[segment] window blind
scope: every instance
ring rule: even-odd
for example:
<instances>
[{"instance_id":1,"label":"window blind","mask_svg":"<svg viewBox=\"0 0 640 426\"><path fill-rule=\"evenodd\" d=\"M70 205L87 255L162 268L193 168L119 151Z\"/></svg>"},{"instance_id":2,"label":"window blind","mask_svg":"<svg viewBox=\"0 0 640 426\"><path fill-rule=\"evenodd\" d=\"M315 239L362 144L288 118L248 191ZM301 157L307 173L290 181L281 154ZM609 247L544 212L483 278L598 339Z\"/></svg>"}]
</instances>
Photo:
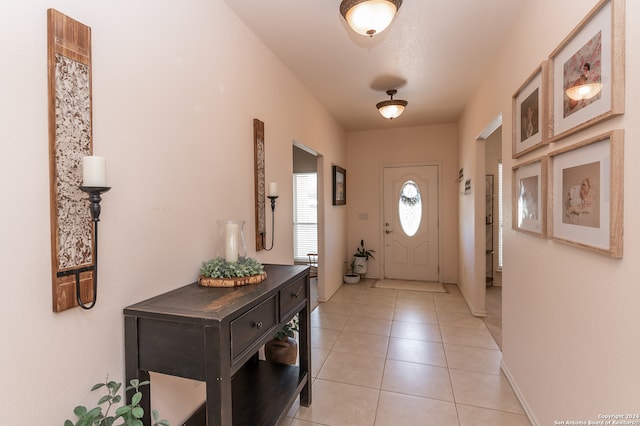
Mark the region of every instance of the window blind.
<instances>
[{"instance_id":1,"label":"window blind","mask_svg":"<svg viewBox=\"0 0 640 426\"><path fill-rule=\"evenodd\" d=\"M294 173L293 178L294 199L293 232L294 254L294 260L299 261L308 261L307 253L317 253L317 173Z\"/></svg>"}]
</instances>

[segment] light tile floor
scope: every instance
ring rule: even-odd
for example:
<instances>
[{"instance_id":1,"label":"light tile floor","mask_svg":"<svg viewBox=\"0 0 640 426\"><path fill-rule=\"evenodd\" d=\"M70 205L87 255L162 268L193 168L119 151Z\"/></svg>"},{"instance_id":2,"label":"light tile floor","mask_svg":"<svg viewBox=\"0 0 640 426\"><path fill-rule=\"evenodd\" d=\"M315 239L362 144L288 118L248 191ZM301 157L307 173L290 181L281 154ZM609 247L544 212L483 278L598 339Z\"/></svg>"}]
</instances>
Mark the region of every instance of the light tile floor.
<instances>
[{"instance_id":1,"label":"light tile floor","mask_svg":"<svg viewBox=\"0 0 640 426\"><path fill-rule=\"evenodd\" d=\"M296 403L281 426L324 425L402 426L406 425L469 426L531 425L510 385L500 369L501 353L483 321L471 315L457 287L448 284L448 293L432 293L372 288L374 280L364 280L357 284L344 284L327 303L321 303L312 313L312 403L310 407L301 407Z\"/></svg>"}]
</instances>

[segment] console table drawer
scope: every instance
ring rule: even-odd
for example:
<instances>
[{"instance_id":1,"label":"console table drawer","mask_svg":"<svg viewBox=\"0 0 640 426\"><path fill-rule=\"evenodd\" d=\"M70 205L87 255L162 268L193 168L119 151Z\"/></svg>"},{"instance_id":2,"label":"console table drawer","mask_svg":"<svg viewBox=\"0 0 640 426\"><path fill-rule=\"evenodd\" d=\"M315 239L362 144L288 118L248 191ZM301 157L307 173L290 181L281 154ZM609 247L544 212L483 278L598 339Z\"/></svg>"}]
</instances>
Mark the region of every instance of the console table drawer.
<instances>
[{"instance_id":1,"label":"console table drawer","mask_svg":"<svg viewBox=\"0 0 640 426\"><path fill-rule=\"evenodd\" d=\"M286 315L290 313L293 309L308 297L306 290L306 277L302 277L280 291L280 320L283 320Z\"/></svg>"},{"instance_id":2,"label":"console table drawer","mask_svg":"<svg viewBox=\"0 0 640 426\"><path fill-rule=\"evenodd\" d=\"M253 343L261 339L264 334L268 332L273 332L273 327L278 324L277 307L277 297L274 295L234 320L230 322L231 342L231 356L233 360L240 355Z\"/></svg>"}]
</instances>

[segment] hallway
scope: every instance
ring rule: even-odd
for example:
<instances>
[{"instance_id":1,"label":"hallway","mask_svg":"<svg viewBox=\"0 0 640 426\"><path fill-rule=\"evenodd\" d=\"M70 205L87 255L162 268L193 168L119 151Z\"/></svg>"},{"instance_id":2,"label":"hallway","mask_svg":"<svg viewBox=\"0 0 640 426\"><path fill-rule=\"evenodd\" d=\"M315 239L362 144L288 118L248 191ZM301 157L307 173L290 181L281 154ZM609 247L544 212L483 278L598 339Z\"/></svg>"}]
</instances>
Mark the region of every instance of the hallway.
<instances>
[{"instance_id":1,"label":"hallway","mask_svg":"<svg viewBox=\"0 0 640 426\"><path fill-rule=\"evenodd\" d=\"M328 303L321 303L312 313L312 346L313 402L310 408L294 405L283 425L295 426L308 425L439 425L463 426L474 425L530 425L522 408L508 382L500 370L501 353L483 320L471 315L457 287L449 284L447 294L372 288L374 280L365 279L359 284L342 286Z\"/></svg>"}]
</instances>

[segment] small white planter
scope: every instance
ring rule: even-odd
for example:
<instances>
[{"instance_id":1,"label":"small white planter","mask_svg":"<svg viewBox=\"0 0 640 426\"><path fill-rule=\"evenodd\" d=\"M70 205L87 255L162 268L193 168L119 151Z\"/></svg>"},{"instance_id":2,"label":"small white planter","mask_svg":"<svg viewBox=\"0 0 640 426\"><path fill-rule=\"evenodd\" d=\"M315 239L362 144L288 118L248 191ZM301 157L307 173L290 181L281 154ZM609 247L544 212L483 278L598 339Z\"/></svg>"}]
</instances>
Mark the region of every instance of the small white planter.
<instances>
[{"instance_id":1,"label":"small white planter","mask_svg":"<svg viewBox=\"0 0 640 426\"><path fill-rule=\"evenodd\" d=\"M353 267L354 273L361 274L366 274L367 270L367 261L366 257L356 257L358 256L354 257L354 265Z\"/></svg>"},{"instance_id":2,"label":"small white planter","mask_svg":"<svg viewBox=\"0 0 640 426\"><path fill-rule=\"evenodd\" d=\"M345 283L350 284L355 284L359 282L360 280L360 275L358 274L344 274L343 279Z\"/></svg>"}]
</instances>

